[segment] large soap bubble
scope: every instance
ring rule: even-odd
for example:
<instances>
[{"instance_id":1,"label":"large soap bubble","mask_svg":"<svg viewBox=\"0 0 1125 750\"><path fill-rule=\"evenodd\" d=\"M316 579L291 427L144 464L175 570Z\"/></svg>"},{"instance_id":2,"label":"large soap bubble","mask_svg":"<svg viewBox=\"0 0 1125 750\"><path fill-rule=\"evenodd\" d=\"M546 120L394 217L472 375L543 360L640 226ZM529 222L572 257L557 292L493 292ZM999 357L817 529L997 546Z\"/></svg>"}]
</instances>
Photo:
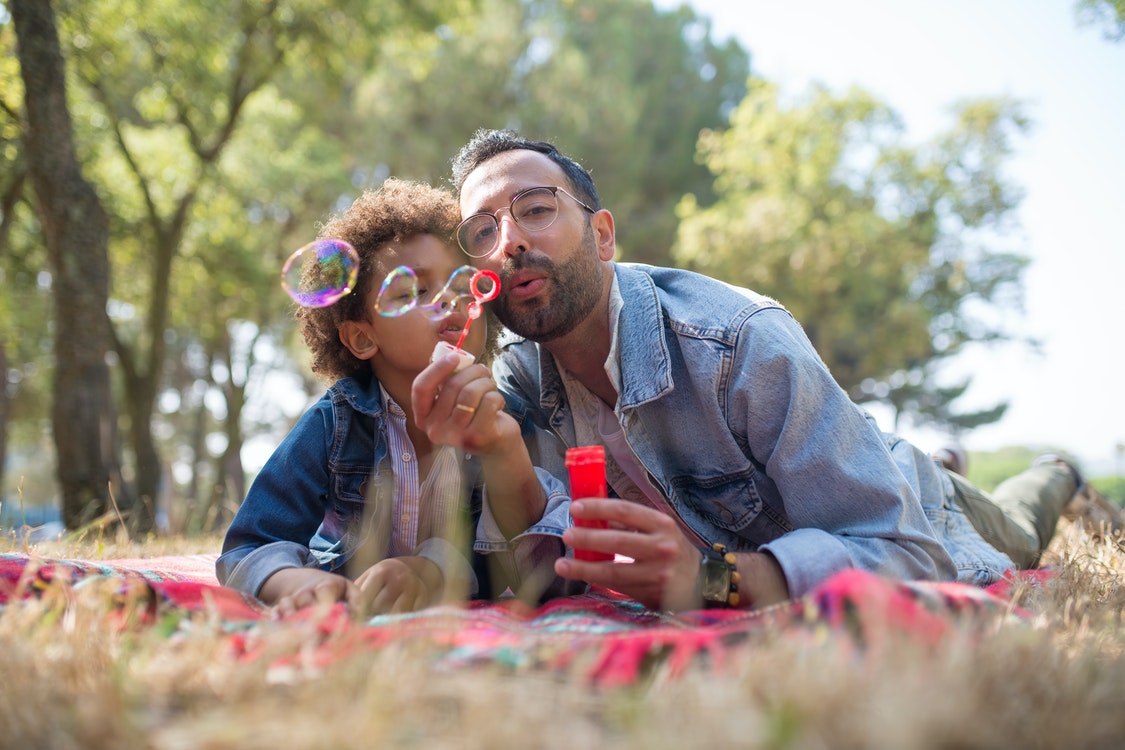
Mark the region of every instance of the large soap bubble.
<instances>
[{"instance_id":1,"label":"large soap bubble","mask_svg":"<svg viewBox=\"0 0 1125 750\"><path fill-rule=\"evenodd\" d=\"M327 307L353 291L358 277L359 259L357 252L349 243L336 239L321 239L310 243L295 251L284 264L281 275L281 284L290 297L298 304L304 307Z\"/></svg>"}]
</instances>

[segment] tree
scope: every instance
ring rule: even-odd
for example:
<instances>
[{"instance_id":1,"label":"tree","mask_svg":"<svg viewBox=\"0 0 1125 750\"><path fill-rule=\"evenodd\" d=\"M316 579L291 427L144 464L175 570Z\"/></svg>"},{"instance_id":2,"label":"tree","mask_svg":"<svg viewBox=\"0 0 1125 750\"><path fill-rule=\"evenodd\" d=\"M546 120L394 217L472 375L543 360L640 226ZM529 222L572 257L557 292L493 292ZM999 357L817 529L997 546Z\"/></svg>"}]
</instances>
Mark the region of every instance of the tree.
<instances>
[{"instance_id":1,"label":"tree","mask_svg":"<svg viewBox=\"0 0 1125 750\"><path fill-rule=\"evenodd\" d=\"M971 414L957 414L949 404L968 384L940 388L936 381L939 365L971 343L1001 340L1005 332L986 315L996 307L1019 306L1026 257L999 249L1013 226L1012 211L1022 196L1002 175L1003 162L1011 152L1011 138L1028 126L1017 105L1007 101L969 102L957 109L957 127L922 149L902 145L902 125L893 111L858 89L838 98L819 86L792 107L783 106L773 85L756 80L725 131L708 131L699 139L699 156L713 173L718 201L706 208L691 194L682 201L675 256L683 264L776 297L794 313L839 383L857 402L878 401L894 405L897 414L956 427L999 418L1002 407Z\"/></svg>"},{"instance_id":2,"label":"tree","mask_svg":"<svg viewBox=\"0 0 1125 750\"><path fill-rule=\"evenodd\" d=\"M254 144L262 159L285 159L286 143L269 140L277 131L244 132L243 121L259 97L268 97L296 118L319 124L323 117L276 92L275 83L282 79L306 83L305 97L326 109L342 88L326 83L350 67L364 69L379 38L411 24L431 24L451 2L373 4L349 0L326 7L312 0L248 0L213 7L167 0L128 0L111 4L67 2L64 26L89 127L91 157L114 206L113 257L118 274L113 291L132 314L114 320L111 331L123 378L129 442L133 458L141 528L151 528L165 471L153 430L156 400L165 376L168 331L173 327L178 263L215 241L224 242L237 233L245 242L234 253L257 258L262 267L273 263L276 252L264 256L244 205L231 200L227 187L237 165L226 160L239 136ZM210 214L222 208L242 213L227 215L225 223ZM347 181L347 168L337 160L334 173ZM284 198L270 197L261 204L276 208ZM210 270L229 283L221 265ZM199 232L221 226L210 236Z\"/></svg>"},{"instance_id":3,"label":"tree","mask_svg":"<svg viewBox=\"0 0 1125 750\"><path fill-rule=\"evenodd\" d=\"M448 178L450 156L480 127L515 127L528 136L552 140L594 170L603 203L617 216L619 250L625 259L667 264L676 224L673 208L685 191L710 198L710 174L694 158L694 145L701 129L721 126L744 94L749 68L748 53L733 40L719 46L711 37L710 21L698 17L687 7L658 12L649 0L608 0L596 4L546 0L487 0L478 14L461 17L422 41L403 39L385 44L371 75L362 82L357 98L366 121L379 124L369 131L370 173L440 181Z\"/></svg>"},{"instance_id":4,"label":"tree","mask_svg":"<svg viewBox=\"0 0 1125 750\"><path fill-rule=\"evenodd\" d=\"M557 141L596 169L604 200L621 219L623 257L664 262L674 233L673 205L685 188L710 197L710 175L693 157L699 129L722 124L745 90L748 54L735 43L712 43L709 26L686 9L658 14L648 0L583 4L553 0L426 0L415 2L244 0L217 6L156 0L97 3L56 0L60 41L70 72L68 91L78 157L109 213L110 295L108 304L127 466L143 527L150 526L158 497L197 500L188 516L208 516L210 503L229 508L242 481L236 455L263 370L291 340L288 301L277 287L277 272L285 256L314 237L318 221L388 175L440 181L448 177L448 159L478 126L510 126ZM35 238L36 220L16 211L16 237ZM9 346L14 371L22 370L27 354Z\"/></svg>"},{"instance_id":5,"label":"tree","mask_svg":"<svg viewBox=\"0 0 1125 750\"><path fill-rule=\"evenodd\" d=\"M1125 0L1077 0L1076 11L1080 25L1095 25L1103 27L1103 34L1106 39L1113 42L1118 42L1125 39Z\"/></svg>"},{"instance_id":6,"label":"tree","mask_svg":"<svg viewBox=\"0 0 1125 750\"><path fill-rule=\"evenodd\" d=\"M28 171L37 200L37 213L41 220L53 275L56 356L52 416L64 521L71 527L83 521L90 510L107 508L112 484L121 487L115 441L116 427L106 355L108 351L108 323L105 312L108 299L108 220L98 197L83 175L75 149L71 121L66 99L65 68L51 4L43 0L12 0L10 4L23 80L26 124L23 134Z\"/></svg>"}]
</instances>

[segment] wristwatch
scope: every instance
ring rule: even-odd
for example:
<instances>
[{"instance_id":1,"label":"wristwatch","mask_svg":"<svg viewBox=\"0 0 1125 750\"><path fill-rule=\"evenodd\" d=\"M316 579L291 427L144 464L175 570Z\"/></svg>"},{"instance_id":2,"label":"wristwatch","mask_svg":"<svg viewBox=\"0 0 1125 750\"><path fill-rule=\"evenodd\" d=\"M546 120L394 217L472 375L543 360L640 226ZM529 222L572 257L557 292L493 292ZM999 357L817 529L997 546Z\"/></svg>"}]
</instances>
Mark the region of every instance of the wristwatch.
<instances>
[{"instance_id":1,"label":"wristwatch","mask_svg":"<svg viewBox=\"0 0 1125 750\"><path fill-rule=\"evenodd\" d=\"M702 550L702 556L698 585L704 605L737 607L740 600L739 590L740 576L738 572L734 553L728 551L724 545L716 542L711 548Z\"/></svg>"}]
</instances>

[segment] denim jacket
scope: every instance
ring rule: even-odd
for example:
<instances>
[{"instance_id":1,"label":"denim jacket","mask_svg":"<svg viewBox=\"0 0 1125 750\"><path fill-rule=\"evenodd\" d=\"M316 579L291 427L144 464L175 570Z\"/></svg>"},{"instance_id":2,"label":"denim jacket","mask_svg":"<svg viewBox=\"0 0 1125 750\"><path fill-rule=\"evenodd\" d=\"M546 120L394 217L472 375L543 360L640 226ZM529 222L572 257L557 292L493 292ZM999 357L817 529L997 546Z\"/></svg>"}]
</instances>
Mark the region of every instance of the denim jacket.
<instances>
[{"instance_id":1,"label":"denim jacket","mask_svg":"<svg viewBox=\"0 0 1125 750\"><path fill-rule=\"evenodd\" d=\"M384 496L389 503L393 487L383 402L378 382L373 377L364 382L351 378L340 379L303 415L256 476L224 539L223 552L216 562L216 575L222 584L256 595L264 582L277 570L290 567L314 567L344 573L346 564L372 532L368 504ZM466 573L466 560L472 557L470 579L475 597L487 598L493 595L483 556L468 549L456 549L444 539L432 538L420 543L418 553L436 563L447 580L453 571ZM482 520L489 529L497 528L486 502L479 459L466 454L463 464L464 485L470 489L465 522L475 531ZM548 521L566 514L565 487L545 471L536 470L548 496ZM489 543L473 543L482 552L507 552L520 540L507 540L496 533ZM544 542L537 529L531 543ZM548 547L562 548L556 537ZM512 577L511 562L504 568ZM562 534L551 529L547 536Z\"/></svg>"},{"instance_id":2,"label":"denim jacket","mask_svg":"<svg viewBox=\"0 0 1125 750\"><path fill-rule=\"evenodd\" d=\"M689 271L617 262L614 295L620 295L621 308L614 338L620 373L615 411L630 445L652 481L684 523L707 543L721 542L733 550L772 553L785 573L791 596L801 596L836 571L854 567L904 579L953 579L957 568L946 547L958 554L961 541L950 537L938 542L930 519L940 519L968 538L969 552L962 576L981 582L976 565L1005 569L1004 558L982 542L953 503L952 486L930 459L920 463L910 445L882 433L836 383L797 322L775 301ZM575 430L563 383L552 356L533 342L514 338L494 364L494 375L515 417L558 436L549 456L533 450L532 461L565 479L564 450L575 443Z\"/></svg>"}]
</instances>

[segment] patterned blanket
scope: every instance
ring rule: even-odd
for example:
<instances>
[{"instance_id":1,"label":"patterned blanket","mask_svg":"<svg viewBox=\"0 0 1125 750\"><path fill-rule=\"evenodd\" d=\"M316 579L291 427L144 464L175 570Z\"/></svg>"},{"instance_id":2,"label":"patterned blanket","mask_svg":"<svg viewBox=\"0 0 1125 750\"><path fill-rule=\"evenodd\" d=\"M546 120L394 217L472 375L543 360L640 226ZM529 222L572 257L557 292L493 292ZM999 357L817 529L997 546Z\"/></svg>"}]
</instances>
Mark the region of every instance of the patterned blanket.
<instances>
[{"instance_id":1,"label":"patterned blanket","mask_svg":"<svg viewBox=\"0 0 1125 750\"><path fill-rule=\"evenodd\" d=\"M377 616L361 622L353 621L341 605L316 611L306 610L279 621L257 599L218 585L214 575L214 554L102 561L49 559L11 552L0 556L0 608L77 590L95 581L110 581L122 608L131 607L142 615L130 618L131 627L182 621L202 612L221 621L238 659L260 659L265 649L262 629L315 621L316 642L302 648L301 663L329 663L356 648L377 648L408 641L426 644L444 668L494 663L515 669L548 669L575 672L601 686L631 685L654 663L662 663L672 677L701 660L720 669L726 653L762 636L838 632L864 645L896 635L934 643L956 627L990 628L1029 617L1008 599L1012 583L1020 579L1041 583L1049 574L1040 572L1022 573L988 589L950 583L897 582L859 571L842 571L804 597L759 611L701 610L675 614L653 611L607 589L555 600L533 609L515 600L436 607L412 614ZM294 662L274 656L271 667L281 679Z\"/></svg>"}]
</instances>

